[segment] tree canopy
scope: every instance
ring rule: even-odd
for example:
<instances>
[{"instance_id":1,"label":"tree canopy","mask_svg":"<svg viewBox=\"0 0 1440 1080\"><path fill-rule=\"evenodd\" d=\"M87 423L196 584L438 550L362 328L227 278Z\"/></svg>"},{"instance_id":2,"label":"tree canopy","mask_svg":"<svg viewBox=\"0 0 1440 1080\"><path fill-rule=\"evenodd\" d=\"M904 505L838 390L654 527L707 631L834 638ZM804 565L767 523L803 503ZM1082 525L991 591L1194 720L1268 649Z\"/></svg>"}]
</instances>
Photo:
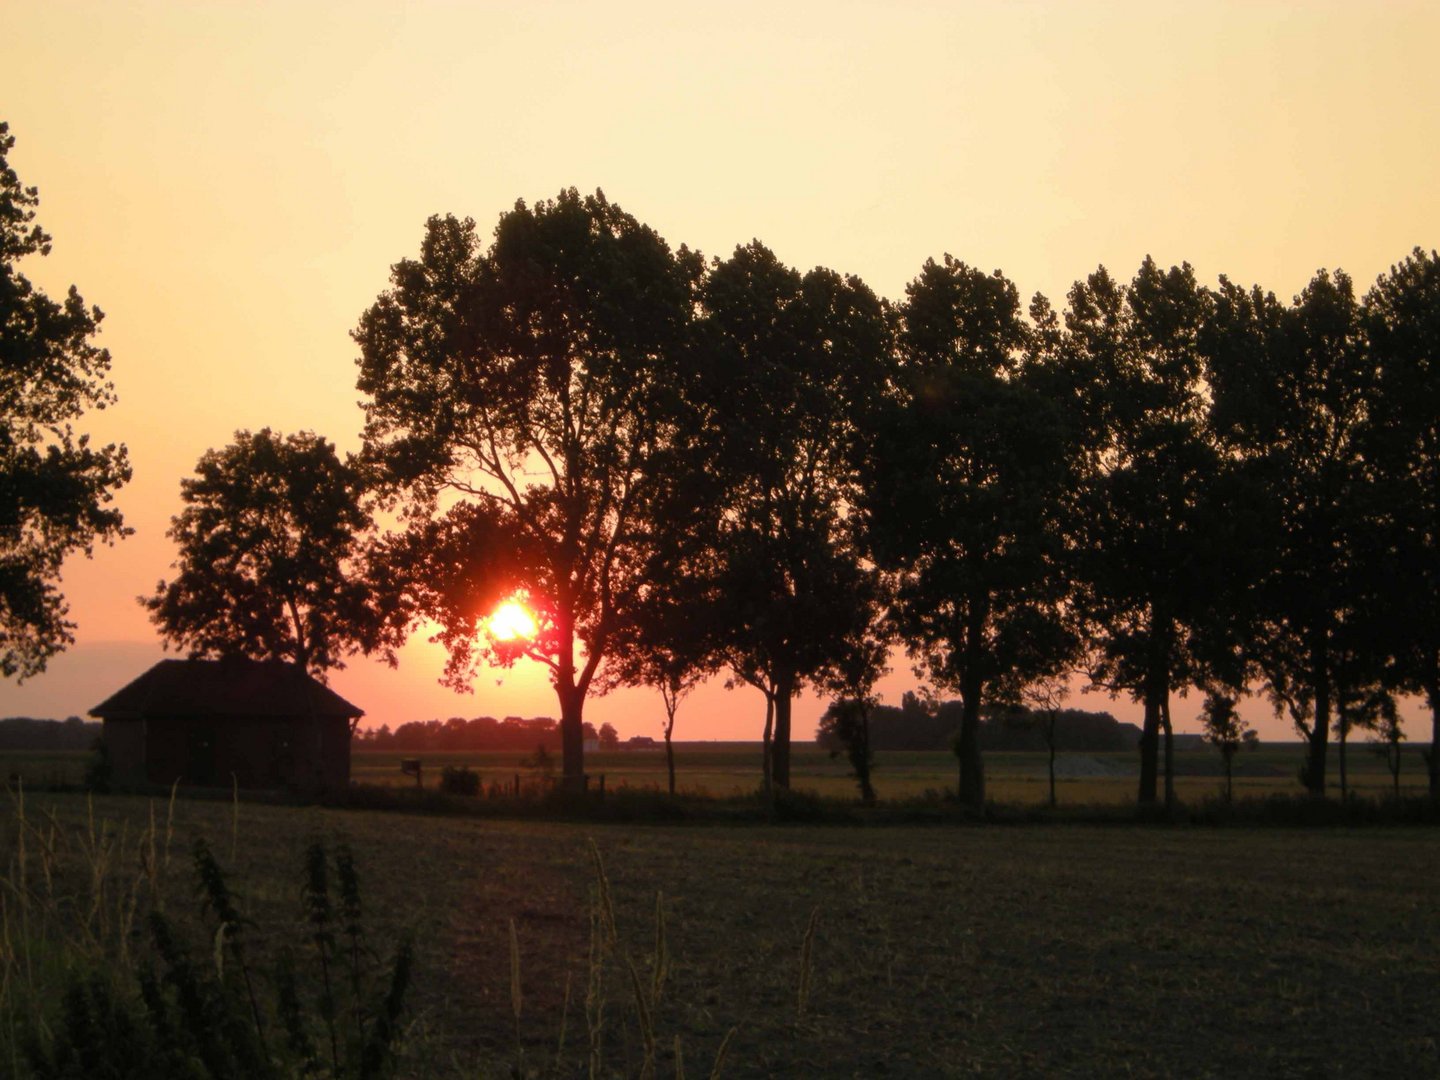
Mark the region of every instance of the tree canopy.
<instances>
[{"instance_id":1,"label":"tree canopy","mask_svg":"<svg viewBox=\"0 0 1440 1080\"><path fill-rule=\"evenodd\" d=\"M359 387L365 395L365 449L410 525L412 539L434 536L446 542L415 546L416 612L437 617L449 652L451 680L464 684L477 661L514 659L513 646L498 650L480 631L491 605L509 588L523 585L543 631L527 651L549 668L560 704L565 777L574 784L583 776L582 709L623 612L637 600L653 532L664 524L648 512L668 459L664 450L679 419L673 406L688 350L700 260L683 248L674 252L656 233L597 193L583 198L573 189L530 207L522 202L501 217L489 249L483 249L473 221L440 216L429 220L419 258L394 265L391 286L362 317L354 336L361 349Z\"/></svg>"},{"instance_id":2,"label":"tree canopy","mask_svg":"<svg viewBox=\"0 0 1440 1080\"><path fill-rule=\"evenodd\" d=\"M124 445L95 446L73 424L89 410L105 408L117 399L108 377L111 361L108 351L93 343L104 315L98 307L87 306L73 285L58 303L36 287L17 268L21 258L49 255L52 240L34 220L39 192L22 184L7 158L15 142L7 124L0 121L0 675L23 678L43 671L49 658L73 642L73 627L59 583L62 564L73 553L91 554L96 541L110 543L128 534L112 495L131 478L130 467Z\"/></svg>"},{"instance_id":3,"label":"tree canopy","mask_svg":"<svg viewBox=\"0 0 1440 1080\"><path fill-rule=\"evenodd\" d=\"M197 464L195 476L181 481L182 512L173 519L169 534L179 549L174 579L160 583L152 596L139 598L166 641L201 657L234 655L291 661L323 679L327 670L342 667L345 653L385 649L387 623L381 601L386 592L364 579L360 545L370 519L361 502L363 480L355 466L339 458L332 444L309 431L283 437L268 430L238 432L229 447L208 451Z\"/></svg>"}]
</instances>

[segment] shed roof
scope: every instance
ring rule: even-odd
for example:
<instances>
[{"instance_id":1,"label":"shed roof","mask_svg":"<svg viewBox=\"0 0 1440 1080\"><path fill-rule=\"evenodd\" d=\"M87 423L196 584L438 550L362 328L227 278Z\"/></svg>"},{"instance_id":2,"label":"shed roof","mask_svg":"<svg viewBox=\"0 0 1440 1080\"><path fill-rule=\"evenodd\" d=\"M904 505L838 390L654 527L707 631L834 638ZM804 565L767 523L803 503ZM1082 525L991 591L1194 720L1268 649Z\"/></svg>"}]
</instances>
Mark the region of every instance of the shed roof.
<instances>
[{"instance_id":1,"label":"shed roof","mask_svg":"<svg viewBox=\"0 0 1440 1080\"><path fill-rule=\"evenodd\" d=\"M88 715L103 719L120 720L148 717L337 717L352 718L362 716L364 712L313 678L297 665L281 661L257 661L238 657L218 660L182 659L163 660L91 710Z\"/></svg>"}]
</instances>

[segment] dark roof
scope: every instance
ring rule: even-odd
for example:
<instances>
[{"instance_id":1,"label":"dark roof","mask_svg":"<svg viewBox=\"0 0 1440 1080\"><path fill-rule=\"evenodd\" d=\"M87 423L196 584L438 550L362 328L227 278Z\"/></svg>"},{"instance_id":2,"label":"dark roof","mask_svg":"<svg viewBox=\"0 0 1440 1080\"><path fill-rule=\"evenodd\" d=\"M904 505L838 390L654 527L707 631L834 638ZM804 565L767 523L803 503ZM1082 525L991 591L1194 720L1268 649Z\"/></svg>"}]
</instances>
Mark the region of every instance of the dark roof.
<instances>
[{"instance_id":1,"label":"dark roof","mask_svg":"<svg viewBox=\"0 0 1440 1080\"><path fill-rule=\"evenodd\" d=\"M121 720L164 716L265 717L360 717L363 712L292 663L231 658L220 660L163 660L90 711L92 717Z\"/></svg>"}]
</instances>

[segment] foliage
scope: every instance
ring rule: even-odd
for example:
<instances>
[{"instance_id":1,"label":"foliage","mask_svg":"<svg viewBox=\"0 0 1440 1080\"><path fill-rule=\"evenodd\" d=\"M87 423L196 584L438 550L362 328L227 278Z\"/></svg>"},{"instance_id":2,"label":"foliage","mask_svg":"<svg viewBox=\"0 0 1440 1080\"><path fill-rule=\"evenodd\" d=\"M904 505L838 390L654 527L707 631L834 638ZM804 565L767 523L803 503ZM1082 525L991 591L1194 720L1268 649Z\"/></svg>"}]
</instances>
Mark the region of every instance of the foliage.
<instances>
[{"instance_id":1,"label":"foliage","mask_svg":"<svg viewBox=\"0 0 1440 1080\"><path fill-rule=\"evenodd\" d=\"M1248 461L1261 482L1265 516L1251 543L1269 554L1254 584L1254 617L1247 636L1267 692L1278 712L1286 712L1308 744L1304 781L1313 794L1324 794L1326 755L1336 697L1365 685L1341 669L1375 670L1374 658L1343 659L1336 653L1365 647L1376 640L1364 632L1345 636L1342 626L1365 615L1367 555L1363 448L1375 387L1374 365L1364 345L1362 314L1347 275L1320 271L1288 308L1257 288L1246 292L1223 278L1204 345L1214 405L1215 425L1228 450Z\"/></svg>"},{"instance_id":2,"label":"foliage","mask_svg":"<svg viewBox=\"0 0 1440 1080\"><path fill-rule=\"evenodd\" d=\"M476 797L480 791L480 775L466 766L446 766L441 770L440 791L446 794Z\"/></svg>"},{"instance_id":3,"label":"foliage","mask_svg":"<svg viewBox=\"0 0 1440 1080\"><path fill-rule=\"evenodd\" d=\"M701 333L710 358L700 396L707 440L695 447L689 470L710 472L718 485L705 535L712 545L694 573L706 581L716 622L713 654L740 681L760 689L767 701L765 781L783 788L789 784L791 705L800 688L821 678L871 622L876 574L864 561L849 511L859 496L857 454L866 410L882 385L889 330L884 304L858 279L818 268L802 275L756 241L713 264L703 284Z\"/></svg>"},{"instance_id":4,"label":"foliage","mask_svg":"<svg viewBox=\"0 0 1440 1080\"><path fill-rule=\"evenodd\" d=\"M110 784L113 777L113 764L109 746L102 736L98 736L92 741L91 752L91 759L86 766L83 783L86 790L96 793L107 793L110 789Z\"/></svg>"},{"instance_id":5,"label":"foliage","mask_svg":"<svg viewBox=\"0 0 1440 1080\"><path fill-rule=\"evenodd\" d=\"M129 534L112 494L131 478L125 446L92 447L89 436L75 431L72 424L90 409L102 410L117 400L108 376L111 360L108 351L92 343L104 316L98 307L87 307L73 285L60 303L35 287L16 267L21 258L50 254L51 238L34 222L38 190L23 186L7 158L15 142L7 124L0 121L0 675L22 679L43 672L49 658L73 642L73 627L59 585L62 563L75 551L90 555L97 540L108 544Z\"/></svg>"},{"instance_id":6,"label":"foliage","mask_svg":"<svg viewBox=\"0 0 1440 1080\"><path fill-rule=\"evenodd\" d=\"M1210 310L1210 296L1199 288L1189 264L1163 270L1147 257L1128 286L1115 281L1103 267L1071 289L1059 364L1078 373L1077 407L1087 422L1082 461L1084 478L1075 539L1076 607L1087 630L1091 681L1115 693L1124 692L1145 705L1139 801L1156 801L1161 731L1170 739L1170 696L1204 676L1223 682L1244 679L1230 662L1245 655L1233 646L1229 614L1239 609L1246 569L1244 553L1252 549L1242 483L1220 454L1210 430L1200 345ZM1174 802L1167 749L1166 803Z\"/></svg>"},{"instance_id":7,"label":"foliage","mask_svg":"<svg viewBox=\"0 0 1440 1080\"><path fill-rule=\"evenodd\" d=\"M683 378L699 259L684 249L674 253L656 233L597 193L583 198L573 189L531 207L519 203L499 220L491 248L482 252L473 220L430 218L419 260L402 260L392 270L392 285L362 317L354 336L361 349L359 387L366 398L365 453L404 510L411 529L391 567L408 573L415 613L438 621L450 658L448 679L467 687L478 663L528 656L548 666L559 698L566 781L577 782L583 770L582 708L622 614L636 601L654 532L665 524L647 512L667 466L666 447L676 422L676 383ZM540 628L536 638L520 647L501 647L482 633L484 616L499 599L523 585Z\"/></svg>"},{"instance_id":8,"label":"foliage","mask_svg":"<svg viewBox=\"0 0 1440 1080\"><path fill-rule=\"evenodd\" d=\"M1201 713L1205 739L1219 751L1225 766L1226 780L1226 802L1233 800L1233 760L1252 732L1237 712L1235 700L1223 694L1213 693L1207 695Z\"/></svg>"},{"instance_id":9,"label":"foliage","mask_svg":"<svg viewBox=\"0 0 1440 1080\"><path fill-rule=\"evenodd\" d=\"M876 796L871 780L873 757L869 735L869 718L872 702L864 698L848 698L832 702L821 717L817 737L837 743L843 748L860 791L862 801L868 805L875 802Z\"/></svg>"},{"instance_id":10,"label":"foliage","mask_svg":"<svg viewBox=\"0 0 1440 1080\"><path fill-rule=\"evenodd\" d=\"M1371 412L1369 456L1376 468L1376 503L1385 508L1384 546L1388 575L1381 608L1387 617L1377 629L1387 643L1385 651L1391 662L1386 679L1393 689L1424 695L1432 715L1428 773L1431 798L1440 804L1440 255L1418 249L1378 280L1365 299L1366 339L1376 371L1376 405Z\"/></svg>"},{"instance_id":11,"label":"foliage","mask_svg":"<svg viewBox=\"0 0 1440 1080\"><path fill-rule=\"evenodd\" d=\"M1074 647L1062 617L1061 522L1068 456L1063 419L1021 369L1030 336L1014 285L998 273L987 275L947 256L942 265L930 260L907 289L907 301L900 311L899 359L888 404L872 431L865 499L869 544L879 565L896 575L895 620L900 637L934 683L960 692L964 712L955 745L960 767L959 797L971 806L984 805L984 773L978 739L981 712L987 692L1012 698L1025 683L1064 670Z\"/></svg>"},{"instance_id":12,"label":"foliage","mask_svg":"<svg viewBox=\"0 0 1440 1080\"><path fill-rule=\"evenodd\" d=\"M393 660L382 591L363 579L358 538L370 525L361 501L363 478L352 463L340 460L330 442L308 431L281 438L267 428L255 433L239 430L232 445L205 453L197 464L195 477L181 481L181 496L186 508L173 519L168 535L178 544L177 575L141 601L167 642L199 656L239 655L257 659L282 659L299 665L318 677L342 665L346 652L381 650Z\"/></svg>"}]
</instances>

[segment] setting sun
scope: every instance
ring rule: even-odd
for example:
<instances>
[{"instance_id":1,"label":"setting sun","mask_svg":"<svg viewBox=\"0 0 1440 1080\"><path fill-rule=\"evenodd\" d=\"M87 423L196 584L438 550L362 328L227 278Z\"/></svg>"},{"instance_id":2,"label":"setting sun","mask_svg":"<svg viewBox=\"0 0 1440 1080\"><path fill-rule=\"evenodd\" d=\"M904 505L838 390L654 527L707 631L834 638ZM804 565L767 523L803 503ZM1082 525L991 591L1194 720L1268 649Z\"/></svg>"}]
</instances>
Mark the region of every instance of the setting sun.
<instances>
[{"instance_id":1,"label":"setting sun","mask_svg":"<svg viewBox=\"0 0 1440 1080\"><path fill-rule=\"evenodd\" d=\"M517 600L512 599L501 604L490 617L488 625L490 635L497 641L511 641L533 638L538 630L533 615Z\"/></svg>"}]
</instances>

